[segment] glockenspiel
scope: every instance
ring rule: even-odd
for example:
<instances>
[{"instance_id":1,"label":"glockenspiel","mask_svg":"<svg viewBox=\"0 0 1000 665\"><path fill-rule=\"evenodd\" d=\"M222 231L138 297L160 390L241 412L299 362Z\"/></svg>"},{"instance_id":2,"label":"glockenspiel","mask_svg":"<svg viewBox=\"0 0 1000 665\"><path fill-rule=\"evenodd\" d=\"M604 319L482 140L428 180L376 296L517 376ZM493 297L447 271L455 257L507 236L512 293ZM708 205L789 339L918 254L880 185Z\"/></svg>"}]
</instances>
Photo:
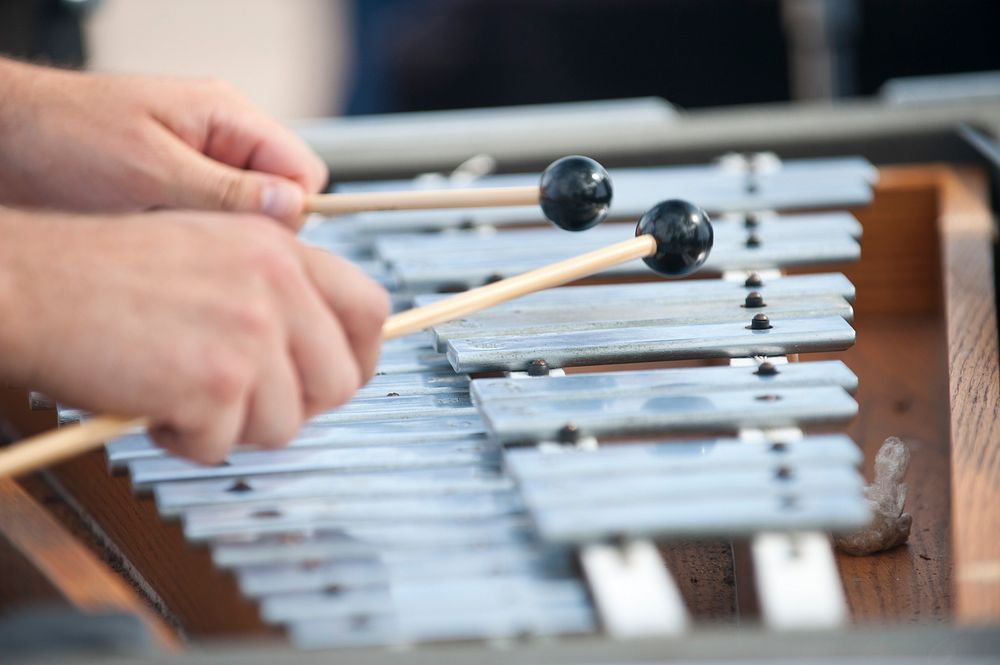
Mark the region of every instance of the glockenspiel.
<instances>
[{"instance_id":1,"label":"glockenspiel","mask_svg":"<svg viewBox=\"0 0 1000 665\"><path fill-rule=\"evenodd\" d=\"M453 640L542 639L591 634L627 637L681 634L697 624L658 551L674 543L708 539L745 543L755 573L762 620L773 628L828 628L842 625L849 614L827 534L860 528L869 520L858 445L836 428L856 416L858 377L839 360L808 361L805 354L842 351L855 342L852 283L841 273L784 274L786 270L850 263L860 255L861 226L851 214L830 209L868 203L876 171L859 158L783 162L767 155L701 167L612 170L616 194L610 215L625 220L664 198L683 196L714 212L715 247L699 279L669 282L651 278L640 262L624 265L589 283L547 290L385 345L376 378L348 405L312 420L286 450L239 450L219 466L203 467L168 456L139 433L108 443L110 469L127 474L135 491L153 496L162 519L179 524L191 546L208 550L215 568L230 573L265 625L279 627L295 646L307 648L410 645ZM393 290L396 308L432 303L445 292L472 287L629 237L632 227L614 222L578 235L540 227L537 209L361 214L309 227L307 240L353 259ZM488 186L516 186L525 176L484 177ZM401 183L355 185L357 191L399 187Z\"/></svg>"}]
</instances>

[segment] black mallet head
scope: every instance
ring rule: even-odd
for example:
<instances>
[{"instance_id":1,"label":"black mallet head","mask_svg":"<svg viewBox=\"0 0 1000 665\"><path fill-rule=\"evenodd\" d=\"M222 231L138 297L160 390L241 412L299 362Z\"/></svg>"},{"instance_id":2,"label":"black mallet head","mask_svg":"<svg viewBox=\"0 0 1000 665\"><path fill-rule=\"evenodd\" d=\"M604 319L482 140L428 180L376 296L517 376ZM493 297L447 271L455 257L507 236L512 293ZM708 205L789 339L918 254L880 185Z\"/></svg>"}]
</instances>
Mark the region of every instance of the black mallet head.
<instances>
[{"instance_id":1,"label":"black mallet head","mask_svg":"<svg viewBox=\"0 0 1000 665\"><path fill-rule=\"evenodd\" d=\"M651 235L657 242L657 252L643 259L648 266L658 273L669 276L683 276L691 273L704 264L713 245L714 234L708 215L701 209L686 201L674 199L661 202L643 214L636 227L636 236Z\"/></svg>"},{"instance_id":2,"label":"black mallet head","mask_svg":"<svg viewBox=\"0 0 1000 665\"><path fill-rule=\"evenodd\" d=\"M562 229L575 232L588 229L600 223L607 215L612 196L612 185L610 177L606 171L598 162L584 156L568 156L555 161L544 170L540 182L540 204L545 216Z\"/></svg>"}]
</instances>

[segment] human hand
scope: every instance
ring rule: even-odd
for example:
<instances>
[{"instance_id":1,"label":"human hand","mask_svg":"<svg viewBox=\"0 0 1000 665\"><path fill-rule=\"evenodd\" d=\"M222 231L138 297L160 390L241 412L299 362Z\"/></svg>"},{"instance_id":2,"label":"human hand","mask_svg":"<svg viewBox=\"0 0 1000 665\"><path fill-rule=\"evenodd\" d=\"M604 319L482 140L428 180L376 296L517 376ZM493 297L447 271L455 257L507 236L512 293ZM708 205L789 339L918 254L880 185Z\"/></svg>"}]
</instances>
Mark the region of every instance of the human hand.
<instances>
[{"instance_id":1,"label":"human hand","mask_svg":"<svg viewBox=\"0 0 1000 665\"><path fill-rule=\"evenodd\" d=\"M180 208L258 213L277 219L294 229L301 224L304 195L318 192L328 178L325 164L293 133L262 112L225 82L164 77L96 75L38 67L0 59L0 204L90 212L133 212L159 208Z\"/></svg>"},{"instance_id":2,"label":"human hand","mask_svg":"<svg viewBox=\"0 0 1000 665\"><path fill-rule=\"evenodd\" d=\"M152 439L172 451L203 462L220 462L236 442L272 447L287 443L306 418L345 402L374 372L381 342L381 327L388 310L387 293L345 260L298 242L292 233L261 216L165 211L117 218L0 212L0 308L5 314L0 331L0 378L43 391L59 401L94 411L150 418Z\"/></svg>"}]
</instances>

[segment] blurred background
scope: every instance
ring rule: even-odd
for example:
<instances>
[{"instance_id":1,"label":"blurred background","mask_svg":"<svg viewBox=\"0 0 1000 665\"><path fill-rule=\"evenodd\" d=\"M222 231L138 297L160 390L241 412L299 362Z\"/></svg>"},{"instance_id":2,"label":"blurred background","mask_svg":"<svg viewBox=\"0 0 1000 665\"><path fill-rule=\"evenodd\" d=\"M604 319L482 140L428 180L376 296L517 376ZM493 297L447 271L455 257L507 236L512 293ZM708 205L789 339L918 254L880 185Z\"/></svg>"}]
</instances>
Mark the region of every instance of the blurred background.
<instances>
[{"instance_id":1,"label":"blurred background","mask_svg":"<svg viewBox=\"0 0 1000 665\"><path fill-rule=\"evenodd\" d=\"M906 76L1000 70L1000 2L989 0L4 0L0 5L0 53L100 71L163 73L221 77L233 81L261 106L283 119L650 96L660 96L683 108L873 95L889 79Z\"/></svg>"}]
</instances>

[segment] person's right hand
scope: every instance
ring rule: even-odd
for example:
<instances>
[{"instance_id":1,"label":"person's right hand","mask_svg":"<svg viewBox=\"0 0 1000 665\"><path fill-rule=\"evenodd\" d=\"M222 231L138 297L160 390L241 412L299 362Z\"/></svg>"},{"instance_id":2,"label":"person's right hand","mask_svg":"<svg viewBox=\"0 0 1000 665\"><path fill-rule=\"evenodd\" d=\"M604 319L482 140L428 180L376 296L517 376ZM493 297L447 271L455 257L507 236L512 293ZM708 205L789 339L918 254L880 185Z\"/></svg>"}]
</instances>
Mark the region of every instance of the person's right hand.
<instances>
[{"instance_id":1,"label":"person's right hand","mask_svg":"<svg viewBox=\"0 0 1000 665\"><path fill-rule=\"evenodd\" d=\"M202 462L219 462L237 442L272 447L287 443L308 416L346 402L374 371L389 303L384 291L346 261L297 241L290 231L262 217L208 213L162 212L103 218L38 215L0 210L0 364L0 377L42 391L61 402L98 412L149 417L153 440L170 450Z\"/></svg>"}]
</instances>

